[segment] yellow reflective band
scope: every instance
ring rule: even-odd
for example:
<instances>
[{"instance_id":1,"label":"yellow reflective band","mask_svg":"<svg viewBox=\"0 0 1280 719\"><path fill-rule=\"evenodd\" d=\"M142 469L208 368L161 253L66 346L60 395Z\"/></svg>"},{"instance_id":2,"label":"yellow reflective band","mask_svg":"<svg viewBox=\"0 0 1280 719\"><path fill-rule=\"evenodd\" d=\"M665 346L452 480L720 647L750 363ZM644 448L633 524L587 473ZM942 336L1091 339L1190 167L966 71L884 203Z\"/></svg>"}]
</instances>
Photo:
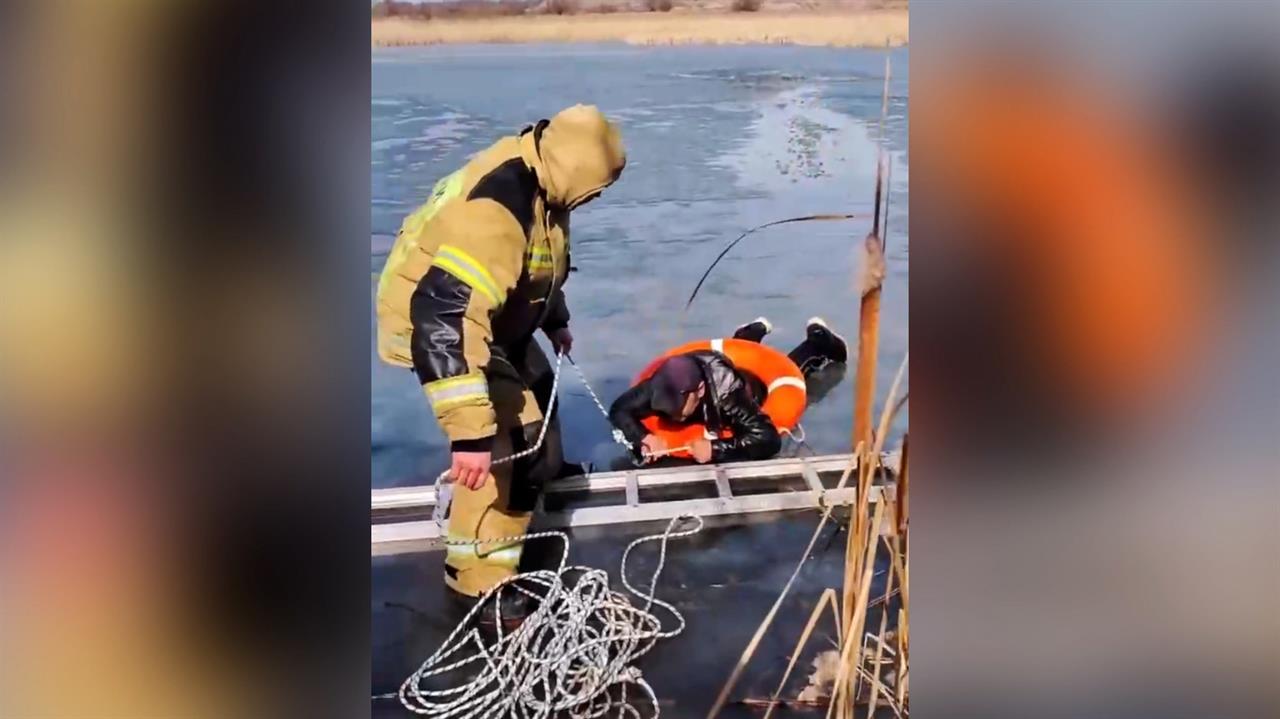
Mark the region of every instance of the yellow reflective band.
<instances>
[{"instance_id":1,"label":"yellow reflective band","mask_svg":"<svg viewBox=\"0 0 1280 719\"><path fill-rule=\"evenodd\" d=\"M467 405L476 405L488 402L488 396L484 394L474 394L465 396L452 398L445 400L431 400L431 406L437 415L441 415L446 412L457 407Z\"/></svg>"},{"instance_id":2,"label":"yellow reflective band","mask_svg":"<svg viewBox=\"0 0 1280 719\"><path fill-rule=\"evenodd\" d=\"M468 374L445 378L427 383L428 392L433 392L438 389L446 388L464 384L479 382L483 387L486 381L484 375L476 373Z\"/></svg>"},{"instance_id":3,"label":"yellow reflective band","mask_svg":"<svg viewBox=\"0 0 1280 719\"><path fill-rule=\"evenodd\" d=\"M552 250L541 248L530 248L527 258L528 267L532 270L547 269L553 269L555 266L555 256Z\"/></svg>"},{"instance_id":4,"label":"yellow reflective band","mask_svg":"<svg viewBox=\"0 0 1280 719\"><path fill-rule=\"evenodd\" d=\"M515 568L520 562L522 551L522 545L517 545L485 553L478 553L479 558L486 564Z\"/></svg>"},{"instance_id":5,"label":"yellow reflective band","mask_svg":"<svg viewBox=\"0 0 1280 719\"><path fill-rule=\"evenodd\" d=\"M502 297L494 280L487 270L483 266L467 253L456 247L448 245L443 245L438 249L432 264L448 272L474 289L483 293L496 305L501 303Z\"/></svg>"},{"instance_id":6,"label":"yellow reflective band","mask_svg":"<svg viewBox=\"0 0 1280 719\"><path fill-rule=\"evenodd\" d=\"M471 374L439 380L424 385L424 389L434 410L438 413L451 408L465 404L484 403L488 401L488 391L485 376L477 374Z\"/></svg>"},{"instance_id":7,"label":"yellow reflective band","mask_svg":"<svg viewBox=\"0 0 1280 719\"><path fill-rule=\"evenodd\" d=\"M446 545L447 556L456 560L467 560L489 565L515 568L519 563L524 543L517 543L486 552L479 549L484 545L470 544L458 545L450 544ZM464 538L449 534L448 541L472 542L473 538Z\"/></svg>"}]
</instances>

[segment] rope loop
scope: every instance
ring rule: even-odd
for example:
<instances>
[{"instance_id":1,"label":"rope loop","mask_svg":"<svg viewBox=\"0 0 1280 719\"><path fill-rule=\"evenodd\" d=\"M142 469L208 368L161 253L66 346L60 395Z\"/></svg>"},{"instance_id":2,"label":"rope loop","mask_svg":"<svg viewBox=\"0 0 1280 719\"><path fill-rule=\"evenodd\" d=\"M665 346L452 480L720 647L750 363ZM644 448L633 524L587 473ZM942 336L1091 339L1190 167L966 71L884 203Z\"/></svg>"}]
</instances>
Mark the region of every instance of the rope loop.
<instances>
[{"instance_id":1,"label":"rope loop","mask_svg":"<svg viewBox=\"0 0 1280 719\"><path fill-rule=\"evenodd\" d=\"M682 633L687 623L675 606L656 597L657 582L666 562L668 541L693 535L703 530L702 518L689 515L673 518L663 532L632 540L623 553L620 569L621 584L631 596L610 588L608 574L602 570L568 564L570 540L565 532L551 531L506 538L449 542L470 545L538 538L558 538L562 543L561 559L556 570L536 570L509 577L482 596L441 645L401 686L395 695L376 695L374 699L397 697L405 708L421 716L495 719L499 717L593 719L597 717L642 717L636 702L649 704L654 719L661 715L657 696L635 663L660 641ZM473 620L491 604L497 612L507 592L517 592L532 598L537 605L516 630L505 633L499 620L494 637L484 637ZM654 541L659 544L657 565L643 591L628 580L628 563L634 549Z\"/></svg>"}]
</instances>

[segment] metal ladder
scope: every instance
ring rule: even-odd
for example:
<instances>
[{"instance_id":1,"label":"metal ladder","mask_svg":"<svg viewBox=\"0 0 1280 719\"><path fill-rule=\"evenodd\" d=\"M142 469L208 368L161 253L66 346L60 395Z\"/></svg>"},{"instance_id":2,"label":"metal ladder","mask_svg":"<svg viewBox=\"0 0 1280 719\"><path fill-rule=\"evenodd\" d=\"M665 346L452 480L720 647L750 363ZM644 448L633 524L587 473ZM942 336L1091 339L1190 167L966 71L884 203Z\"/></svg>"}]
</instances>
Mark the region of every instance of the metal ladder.
<instances>
[{"instance_id":1,"label":"metal ladder","mask_svg":"<svg viewBox=\"0 0 1280 719\"><path fill-rule=\"evenodd\" d=\"M856 502L856 475L843 488L835 489L839 476L857 460L852 453L715 465L700 465L601 472L558 480L547 485L535 513L532 530L670 521L675 516L692 515L709 518L847 505ZM412 486L371 491L371 554L375 556L440 549L440 526L429 517L436 503L435 486ZM715 489L712 497L642 499L643 490L662 490L657 494L696 489ZM885 454L881 462L891 472L897 472L897 453ZM883 493L892 493L892 487L873 486L870 501L877 502ZM797 490L786 487L799 477L807 489ZM744 490L735 494L733 484Z\"/></svg>"}]
</instances>

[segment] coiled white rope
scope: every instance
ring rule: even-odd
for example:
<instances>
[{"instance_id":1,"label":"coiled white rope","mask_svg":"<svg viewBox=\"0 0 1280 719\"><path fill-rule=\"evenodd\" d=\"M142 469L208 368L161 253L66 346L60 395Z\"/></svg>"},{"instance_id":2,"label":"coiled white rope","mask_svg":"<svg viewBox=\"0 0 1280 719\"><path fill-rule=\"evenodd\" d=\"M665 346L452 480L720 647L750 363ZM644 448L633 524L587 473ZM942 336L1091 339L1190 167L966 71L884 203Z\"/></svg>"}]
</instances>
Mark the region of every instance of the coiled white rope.
<instances>
[{"instance_id":1,"label":"coiled white rope","mask_svg":"<svg viewBox=\"0 0 1280 719\"><path fill-rule=\"evenodd\" d=\"M564 532L548 531L509 537L471 540L444 540L445 545L508 544L542 538L559 538L564 545L558 569L525 572L508 578L483 595L438 649L395 692L374 698L397 698L409 710L425 716L462 719L533 718L560 716L583 719L611 716L641 718L631 699L647 699L656 718L660 711L655 693L634 664L660 640L683 632L686 620L674 606L655 597L657 580L665 564L668 540L697 534L704 524L699 517L676 517L661 534L647 535L628 544L621 561L620 578L625 589L643 602L636 606L627 595L610 589L606 571L568 564L569 538ZM487 608L499 614L505 592L525 594L537 605L514 632L504 633L500 616L496 623L496 638L486 643L474 618ZM632 586L626 573L633 548L650 541L660 541L659 560L645 593ZM445 470L437 478L436 522L442 525L450 502L452 485ZM534 443L526 449L493 461L493 465L510 463L540 450L551 422L545 420ZM565 354L557 353L546 418L553 413ZM609 414L575 362L575 371L605 419ZM619 431L614 431L613 440L631 448ZM665 629L659 609L675 622ZM691 520L693 525L679 530L681 520ZM450 682L455 671L464 675L460 681Z\"/></svg>"},{"instance_id":2,"label":"coiled white rope","mask_svg":"<svg viewBox=\"0 0 1280 719\"><path fill-rule=\"evenodd\" d=\"M568 564L569 540L565 532L551 531L506 538L452 543L457 544L503 543L545 537L559 538L564 545L558 569L525 572L505 580L483 596L439 648L400 686L399 691L379 698L397 697L408 710L424 716L493 719L500 717L593 719L606 716L642 718L632 699L647 700L655 718L661 713L655 693L634 663L660 640L681 634L686 622L675 606L655 597L657 581L664 567L668 541L701 532L703 521L697 517L676 517L663 532L633 540L623 553L620 570L621 584L641 602L635 605L629 596L611 589L606 571ZM503 594L516 591L533 599L537 606L513 632L505 633L499 616L493 640L487 642L473 620L480 611L501 611ZM636 546L659 540L659 559L645 592L633 587L628 578L628 560ZM670 616L672 626L664 628L663 613ZM692 525L677 529L682 520L692 520Z\"/></svg>"}]
</instances>

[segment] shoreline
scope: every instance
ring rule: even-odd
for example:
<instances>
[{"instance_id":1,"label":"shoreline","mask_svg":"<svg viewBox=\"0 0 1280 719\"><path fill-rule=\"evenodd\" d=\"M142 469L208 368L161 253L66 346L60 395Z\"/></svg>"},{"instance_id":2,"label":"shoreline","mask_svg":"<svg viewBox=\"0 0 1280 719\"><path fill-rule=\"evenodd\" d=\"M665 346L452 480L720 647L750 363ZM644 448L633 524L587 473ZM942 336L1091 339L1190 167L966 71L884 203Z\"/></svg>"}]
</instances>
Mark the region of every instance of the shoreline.
<instances>
[{"instance_id":1,"label":"shoreline","mask_svg":"<svg viewBox=\"0 0 1280 719\"><path fill-rule=\"evenodd\" d=\"M529 15L477 18L417 20L398 18L372 20L371 47L382 48L447 44L518 43L575 43L620 42L635 45L722 45L767 44L842 47L867 47L902 46L908 44L908 13L904 10L870 11L760 12L748 13L710 12L680 12L660 13L638 12L567 15Z\"/></svg>"}]
</instances>

